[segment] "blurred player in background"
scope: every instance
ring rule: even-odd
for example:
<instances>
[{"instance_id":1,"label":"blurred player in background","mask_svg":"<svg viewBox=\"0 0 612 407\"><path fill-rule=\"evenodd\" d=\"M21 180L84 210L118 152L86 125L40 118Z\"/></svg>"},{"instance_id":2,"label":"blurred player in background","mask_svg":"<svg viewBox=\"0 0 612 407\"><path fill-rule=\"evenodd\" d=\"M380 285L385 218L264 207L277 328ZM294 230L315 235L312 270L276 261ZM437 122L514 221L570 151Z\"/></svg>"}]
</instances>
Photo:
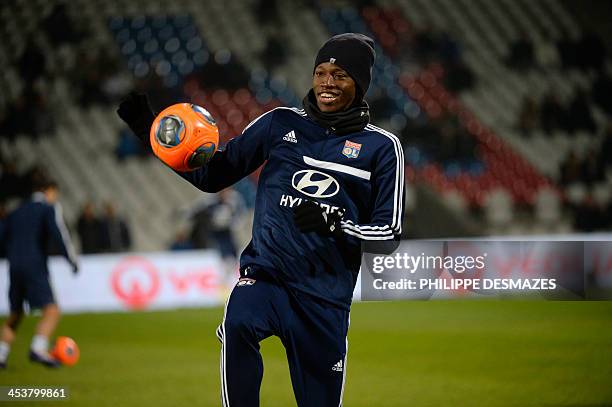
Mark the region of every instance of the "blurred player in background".
<instances>
[{"instance_id":1,"label":"blurred player in background","mask_svg":"<svg viewBox=\"0 0 612 407\"><path fill-rule=\"evenodd\" d=\"M40 179L35 181L34 192L29 200L25 201L5 219L0 245L4 246L9 265L10 283L9 293L10 313L2 328L0 335L0 368L6 368L10 347L16 336L16 331L24 313L23 307L26 302L30 309L40 309L42 314L31 343L29 356L31 361L50 367L57 367L60 363L48 354L49 340L55 329L60 317L60 312L55 300L49 280L49 273L47 265L49 247L58 247L71 265L74 274L78 271L76 255L63 219L61 208L57 202L59 193L57 184L49 180Z\"/></svg>"},{"instance_id":2,"label":"blurred player in background","mask_svg":"<svg viewBox=\"0 0 612 407\"><path fill-rule=\"evenodd\" d=\"M221 368L222 402L224 406L258 406L263 364L258 342L272 335L279 336L286 349L294 392L299 406L327 407L341 405L346 371L347 340L350 307L360 265L363 241L396 241L401 233L403 210L403 152L397 137L369 123L369 107L363 99L370 83L375 54L372 40L364 35L348 33L333 37L325 43L316 56L311 89L303 101L304 109L277 107L247 125L240 137L234 138L203 167L180 175L204 192L217 192L235 183L267 162L259 178L251 242L241 255L240 268L241 277L228 298L224 318L216 333L222 343ZM154 115L145 95L131 94L119 107L118 114L146 144Z\"/></svg>"},{"instance_id":3,"label":"blurred player in background","mask_svg":"<svg viewBox=\"0 0 612 407\"><path fill-rule=\"evenodd\" d=\"M195 241L201 240L200 236L205 235L206 246L199 247L216 247L222 257L224 265L225 281L234 286L238 272L238 251L233 229L238 220L243 216L246 210L246 204L240 194L231 187L224 189L212 197L207 197L190 208L186 215L194 224L193 236Z\"/></svg>"}]
</instances>

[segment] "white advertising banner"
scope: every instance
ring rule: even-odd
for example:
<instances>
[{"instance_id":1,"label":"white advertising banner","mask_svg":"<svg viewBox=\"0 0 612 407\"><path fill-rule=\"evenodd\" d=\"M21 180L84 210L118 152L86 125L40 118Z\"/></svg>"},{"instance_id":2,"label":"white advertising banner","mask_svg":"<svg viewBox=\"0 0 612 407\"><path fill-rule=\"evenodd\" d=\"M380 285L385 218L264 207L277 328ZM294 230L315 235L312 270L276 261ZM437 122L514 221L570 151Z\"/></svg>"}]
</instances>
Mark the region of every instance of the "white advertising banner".
<instances>
[{"instance_id":1,"label":"white advertising banner","mask_svg":"<svg viewBox=\"0 0 612 407\"><path fill-rule=\"evenodd\" d=\"M50 277L56 300L63 312L70 313L94 311L121 311L213 306L222 304L224 300L223 279L223 262L216 251L201 251L115 254L103 255L86 255L80 257L80 273L73 275L67 262L62 257L54 257L49 260ZM9 282L8 263L4 260L0 260L0 314L7 314L9 309L8 296Z\"/></svg>"},{"instance_id":2,"label":"white advertising banner","mask_svg":"<svg viewBox=\"0 0 612 407\"><path fill-rule=\"evenodd\" d=\"M80 257L80 273L74 276L64 258L54 257L49 260L49 269L56 300L65 313L90 312L106 312L214 306L223 304L229 291L224 285L224 265L217 251L202 250L198 251L112 254L106 255L85 255ZM612 287L612 235L572 235L545 237L557 242L584 242L581 259L580 273L584 272L597 287ZM488 247L489 272L507 273L503 270L510 269L531 275L535 263L533 258L527 263L516 264L515 257L509 257L513 261L502 268L503 263L495 262L494 250ZM0 315L6 315L9 310L8 295L9 282L8 263L0 258ZM354 293L354 301L364 300L363 284L364 272L363 266ZM443 298L456 297L455 293L439 291L428 298ZM505 240L499 238L488 242L489 246L499 244ZM459 297L465 298L466 290L460 290ZM535 241L541 241L542 237L531 238ZM541 272L547 267L536 267ZM424 254L422 249L417 254ZM526 237L525 242L531 241ZM447 275L446 279L453 278Z\"/></svg>"}]
</instances>

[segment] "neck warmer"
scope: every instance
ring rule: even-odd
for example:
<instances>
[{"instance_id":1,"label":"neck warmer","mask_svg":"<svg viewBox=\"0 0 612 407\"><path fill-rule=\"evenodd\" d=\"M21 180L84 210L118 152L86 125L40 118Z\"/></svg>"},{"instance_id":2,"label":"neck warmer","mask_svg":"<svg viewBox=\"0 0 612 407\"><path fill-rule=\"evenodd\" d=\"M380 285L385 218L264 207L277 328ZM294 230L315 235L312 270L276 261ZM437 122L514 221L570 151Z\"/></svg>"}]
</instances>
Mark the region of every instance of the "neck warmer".
<instances>
[{"instance_id":1,"label":"neck warmer","mask_svg":"<svg viewBox=\"0 0 612 407\"><path fill-rule=\"evenodd\" d=\"M337 112L329 113L323 112L318 108L314 91L311 89L303 100L304 109L309 117L316 123L322 127L330 130L338 135L344 135L360 131L369 123L369 105L364 101L356 105L352 105L349 109Z\"/></svg>"}]
</instances>

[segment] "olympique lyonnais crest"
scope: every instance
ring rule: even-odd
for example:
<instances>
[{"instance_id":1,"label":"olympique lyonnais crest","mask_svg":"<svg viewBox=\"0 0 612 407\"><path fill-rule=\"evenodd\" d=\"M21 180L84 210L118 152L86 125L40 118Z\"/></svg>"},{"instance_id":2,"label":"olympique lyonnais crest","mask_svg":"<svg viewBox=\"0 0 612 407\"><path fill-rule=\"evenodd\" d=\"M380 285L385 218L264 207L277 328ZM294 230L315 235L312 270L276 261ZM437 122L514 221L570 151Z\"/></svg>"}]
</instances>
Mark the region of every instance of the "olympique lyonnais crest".
<instances>
[{"instance_id":1,"label":"olympique lyonnais crest","mask_svg":"<svg viewBox=\"0 0 612 407\"><path fill-rule=\"evenodd\" d=\"M344 147L342 151L342 154L346 156L348 158L357 158L359 154L362 144L355 143L347 140Z\"/></svg>"}]
</instances>

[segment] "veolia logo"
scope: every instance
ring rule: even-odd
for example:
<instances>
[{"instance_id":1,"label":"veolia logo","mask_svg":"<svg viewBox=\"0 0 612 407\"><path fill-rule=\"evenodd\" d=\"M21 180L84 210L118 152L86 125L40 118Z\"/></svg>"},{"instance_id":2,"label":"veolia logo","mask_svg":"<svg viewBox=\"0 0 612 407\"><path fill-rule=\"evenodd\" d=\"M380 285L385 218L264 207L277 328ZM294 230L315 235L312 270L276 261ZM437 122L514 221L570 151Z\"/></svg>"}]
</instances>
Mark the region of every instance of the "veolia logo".
<instances>
[{"instance_id":1,"label":"veolia logo","mask_svg":"<svg viewBox=\"0 0 612 407\"><path fill-rule=\"evenodd\" d=\"M144 258L134 256L123 259L114 269L111 276L111 283L112 289L115 294L128 308L135 309L144 309L157 297L160 287L160 283L159 272L153 264Z\"/></svg>"}]
</instances>

